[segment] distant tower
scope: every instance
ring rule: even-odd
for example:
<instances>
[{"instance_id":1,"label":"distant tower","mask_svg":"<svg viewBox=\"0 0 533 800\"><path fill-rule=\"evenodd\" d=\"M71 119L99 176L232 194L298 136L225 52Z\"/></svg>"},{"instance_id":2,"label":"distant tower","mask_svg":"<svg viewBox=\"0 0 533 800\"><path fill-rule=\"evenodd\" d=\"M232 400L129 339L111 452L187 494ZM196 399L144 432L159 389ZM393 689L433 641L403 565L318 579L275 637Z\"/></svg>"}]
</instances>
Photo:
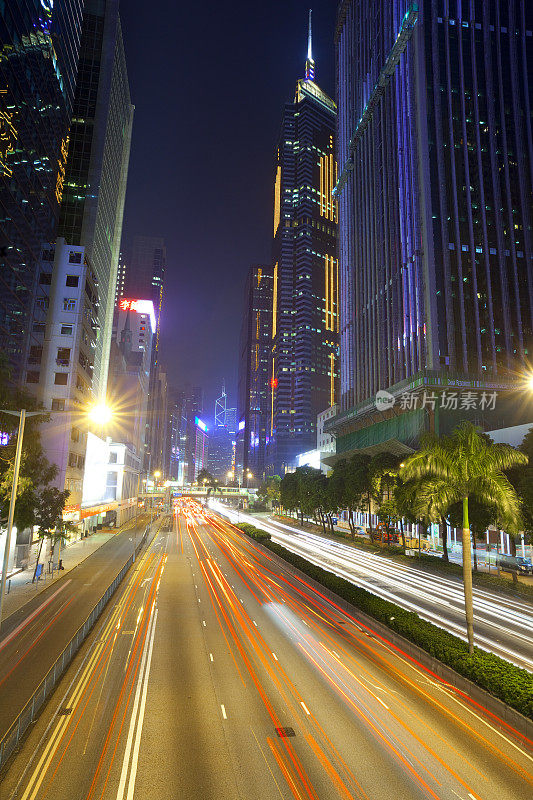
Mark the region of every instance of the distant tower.
<instances>
[{"instance_id":1,"label":"distant tower","mask_svg":"<svg viewBox=\"0 0 533 800\"><path fill-rule=\"evenodd\" d=\"M222 393L220 397L216 399L215 404L215 427L224 427L226 424L226 419L227 397L225 389L225 382L223 382L222 387Z\"/></svg>"}]
</instances>

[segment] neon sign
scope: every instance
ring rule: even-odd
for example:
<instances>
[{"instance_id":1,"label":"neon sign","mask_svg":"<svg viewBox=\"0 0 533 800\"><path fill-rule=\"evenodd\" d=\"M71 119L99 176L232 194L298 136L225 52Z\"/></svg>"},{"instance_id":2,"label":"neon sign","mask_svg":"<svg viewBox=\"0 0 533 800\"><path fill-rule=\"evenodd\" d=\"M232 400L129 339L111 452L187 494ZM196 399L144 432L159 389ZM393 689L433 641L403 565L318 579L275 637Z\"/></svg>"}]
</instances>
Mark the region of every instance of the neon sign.
<instances>
[{"instance_id":1,"label":"neon sign","mask_svg":"<svg viewBox=\"0 0 533 800\"><path fill-rule=\"evenodd\" d=\"M152 333L155 333L156 329L156 321L153 303L151 300L131 299L121 299L119 302L119 308L124 311L134 311L140 314L148 314L150 317Z\"/></svg>"},{"instance_id":2,"label":"neon sign","mask_svg":"<svg viewBox=\"0 0 533 800\"><path fill-rule=\"evenodd\" d=\"M203 432L207 433L208 429L206 424L198 417L196 415L195 419L195 423Z\"/></svg>"}]
</instances>

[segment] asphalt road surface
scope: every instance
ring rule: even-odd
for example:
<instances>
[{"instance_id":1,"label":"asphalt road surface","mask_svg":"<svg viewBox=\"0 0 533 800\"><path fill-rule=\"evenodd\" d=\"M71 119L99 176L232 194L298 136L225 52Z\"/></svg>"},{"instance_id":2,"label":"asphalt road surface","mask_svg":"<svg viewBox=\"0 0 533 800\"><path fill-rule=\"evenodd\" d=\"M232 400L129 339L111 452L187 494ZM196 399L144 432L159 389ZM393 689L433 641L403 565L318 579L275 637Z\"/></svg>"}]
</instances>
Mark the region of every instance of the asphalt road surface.
<instances>
[{"instance_id":1,"label":"asphalt road surface","mask_svg":"<svg viewBox=\"0 0 533 800\"><path fill-rule=\"evenodd\" d=\"M533 784L533 757L528 742L438 681L382 639L365 630L287 570L282 571L250 541L219 517L206 518L190 508L176 515L172 530L160 532L126 579L3 778L0 798L75 800L221 800L362 799L515 800L530 798Z\"/></svg>"},{"instance_id":2,"label":"asphalt road surface","mask_svg":"<svg viewBox=\"0 0 533 800\"><path fill-rule=\"evenodd\" d=\"M251 516L223 507L223 513L233 521L249 522L271 533L272 540L317 565L381 597L417 613L422 617L466 640L463 585L460 579L427 572L413 565L399 562L378 554L370 553L346 543L329 539L276 522ZM526 600L474 587L474 631L476 645L533 672L533 604Z\"/></svg>"},{"instance_id":3,"label":"asphalt road surface","mask_svg":"<svg viewBox=\"0 0 533 800\"><path fill-rule=\"evenodd\" d=\"M140 541L146 522L138 528L132 522L62 578L55 582L3 622L0 637L0 738L3 736L62 651L84 621L112 581L131 555L135 543Z\"/></svg>"}]
</instances>

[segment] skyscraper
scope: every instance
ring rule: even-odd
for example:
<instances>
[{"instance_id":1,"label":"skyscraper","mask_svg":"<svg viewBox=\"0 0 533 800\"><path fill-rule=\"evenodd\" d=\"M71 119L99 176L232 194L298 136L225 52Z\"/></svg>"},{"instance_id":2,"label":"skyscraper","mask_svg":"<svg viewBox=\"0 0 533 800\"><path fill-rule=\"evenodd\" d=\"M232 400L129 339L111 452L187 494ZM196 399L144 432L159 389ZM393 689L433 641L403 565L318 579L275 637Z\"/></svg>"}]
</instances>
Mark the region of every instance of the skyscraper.
<instances>
[{"instance_id":1,"label":"skyscraper","mask_svg":"<svg viewBox=\"0 0 533 800\"><path fill-rule=\"evenodd\" d=\"M54 3L14 1L0 4L0 40L2 44L2 57L0 61L0 348L12 363L14 380L22 380L22 353L33 344L29 325L33 295L42 245L55 240L60 204L63 191L69 131L80 44L83 0L62 0Z\"/></svg>"},{"instance_id":2,"label":"skyscraper","mask_svg":"<svg viewBox=\"0 0 533 800\"><path fill-rule=\"evenodd\" d=\"M337 432L337 453L369 447L393 449L401 453L415 446L420 432L429 428L442 433L466 415L492 428L519 418L519 408L504 415L505 389L516 385L531 357L533 298L532 194L533 146L529 110L533 101L533 6L516 0L450 4L446 2L372 2L346 0L339 6L336 36L339 180L334 193L340 204L341 346L341 410L324 428ZM496 409L488 406L482 395L499 391ZM379 390L388 390L384 405L377 409L373 399ZM476 403L463 395L479 389Z\"/></svg>"},{"instance_id":3,"label":"skyscraper","mask_svg":"<svg viewBox=\"0 0 533 800\"><path fill-rule=\"evenodd\" d=\"M238 460L244 476L250 471L259 478L263 475L265 464L265 452L271 393L269 385L272 341L273 282L274 278L272 266L252 266L247 277L244 295L244 309L240 340L238 391L239 446Z\"/></svg>"},{"instance_id":4,"label":"skyscraper","mask_svg":"<svg viewBox=\"0 0 533 800\"><path fill-rule=\"evenodd\" d=\"M59 232L70 244L83 245L97 276L100 302L99 321L100 332L95 352L94 389L96 395L105 395L115 304L115 293L134 108L131 102L119 12L119 0L86 0L83 15L83 29L63 198L61 208ZM148 299L147 293L133 296Z\"/></svg>"},{"instance_id":5,"label":"skyscraper","mask_svg":"<svg viewBox=\"0 0 533 800\"><path fill-rule=\"evenodd\" d=\"M156 358L158 352L166 263L166 249L163 237L138 235L134 237L131 252L125 262L124 271L124 291L127 296L148 298L152 300L156 314L156 337L154 353Z\"/></svg>"},{"instance_id":6,"label":"skyscraper","mask_svg":"<svg viewBox=\"0 0 533 800\"><path fill-rule=\"evenodd\" d=\"M338 352L338 273L336 252L337 206L331 195L337 173L334 151L336 104L316 83L311 41L311 19L309 19L308 48L304 78L298 80L294 100L285 105L275 165L273 275L273 343L270 368L270 406L267 455L267 472L283 474L298 453L315 447L317 414L334 403Z\"/></svg>"}]
</instances>

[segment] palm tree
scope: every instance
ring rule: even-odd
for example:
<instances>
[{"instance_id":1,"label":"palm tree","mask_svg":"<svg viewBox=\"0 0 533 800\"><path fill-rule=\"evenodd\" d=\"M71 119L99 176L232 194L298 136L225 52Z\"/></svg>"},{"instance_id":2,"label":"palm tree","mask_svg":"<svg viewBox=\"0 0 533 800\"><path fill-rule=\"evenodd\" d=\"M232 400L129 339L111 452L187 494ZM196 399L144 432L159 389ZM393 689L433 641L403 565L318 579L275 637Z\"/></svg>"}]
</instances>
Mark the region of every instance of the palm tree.
<instances>
[{"instance_id":1,"label":"palm tree","mask_svg":"<svg viewBox=\"0 0 533 800\"><path fill-rule=\"evenodd\" d=\"M450 436L442 437L429 436L424 439L421 449L406 461L401 471L403 480L423 480L417 502L427 508L431 519L436 521L455 503L462 502L462 529L463 573L468 644L470 654L473 654L473 616L471 546L469 516L469 500L474 498L482 504L495 507L500 524L512 532L518 530L521 518L520 500L503 471L527 462L527 457L508 445L494 443L469 422L465 422L453 431Z\"/></svg>"}]
</instances>

